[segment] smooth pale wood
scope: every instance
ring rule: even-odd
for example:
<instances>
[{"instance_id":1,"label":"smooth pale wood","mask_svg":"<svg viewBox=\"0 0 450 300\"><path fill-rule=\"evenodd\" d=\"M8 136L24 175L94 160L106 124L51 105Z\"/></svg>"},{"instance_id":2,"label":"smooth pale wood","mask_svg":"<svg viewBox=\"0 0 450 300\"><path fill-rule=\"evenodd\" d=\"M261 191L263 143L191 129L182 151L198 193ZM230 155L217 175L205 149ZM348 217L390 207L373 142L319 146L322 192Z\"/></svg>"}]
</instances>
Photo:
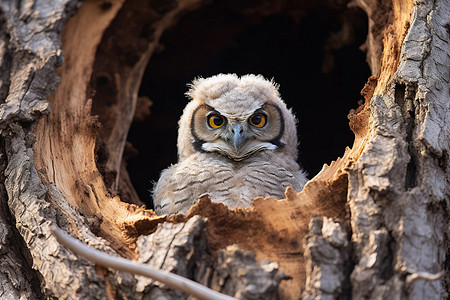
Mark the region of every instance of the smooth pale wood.
<instances>
[{"instance_id":1,"label":"smooth pale wood","mask_svg":"<svg viewBox=\"0 0 450 300\"><path fill-rule=\"evenodd\" d=\"M81 208L88 217L100 213L103 217L100 227L101 235L107 238L113 244L116 249L120 249L131 257L136 256L124 246L130 244L122 236L117 219L123 218L127 216L126 204L122 202L116 197L110 197L95 163L95 143L99 125L91 113L92 100L86 98L87 88L90 79L96 51L105 30L122 5L124 1L113 1L110 9L106 11L102 10L97 1L87 1L67 24L62 39L65 62L57 71L61 78L61 82L49 100L52 108L50 114L39 121L35 131L37 139L34 149L36 154L35 165L40 174L45 177L48 182L54 183L71 204Z\"/></svg>"},{"instance_id":2,"label":"smooth pale wood","mask_svg":"<svg viewBox=\"0 0 450 300\"><path fill-rule=\"evenodd\" d=\"M36 154L35 165L41 175L46 181L54 183L71 204L81 208L84 214L90 217L100 214L103 220L99 225L100 234L112 243L113 247L129 257L137 258L133 250L136 237L124 235L123 228L133 214L140 214L145 218L155 216L153 212L143 210L123 202L113 194L114 190L108 189L96 165L96 144L101 124L98 121L96 116L92 116L92 101L89 97L89 87L97 51L106 29L123 4L123 1L112 2L106 8L96 1L87 1L81 7L75 16L69 20L63 33L62 40L65 62L57 71L61 78L61 82L49 100L52 108L50 114L39 121L35 131L37 142L33 147ZM121 161L125 141L122 137L126 135L133 116L139 83L147 61L164 29L170 25L179 13L196 4L197 0L190 0L184 2L158 20L153 39L148 44L136 63L136 70L128 72L130 78L118 78L117 88L122 91L117 96L124 104L116 108L119 112L126 111L128 115L114 119L115 123L112 127L111 140L107 139L107 147L118 150L111 151L105 166L116 173L117 179L113 180L116 187L121 171ZM120 70L116 70L116 76L120 76ZM123 105L130 105L125 110ZM122 131L117 133L119 127Z\"/></svg>"}]
</instances>

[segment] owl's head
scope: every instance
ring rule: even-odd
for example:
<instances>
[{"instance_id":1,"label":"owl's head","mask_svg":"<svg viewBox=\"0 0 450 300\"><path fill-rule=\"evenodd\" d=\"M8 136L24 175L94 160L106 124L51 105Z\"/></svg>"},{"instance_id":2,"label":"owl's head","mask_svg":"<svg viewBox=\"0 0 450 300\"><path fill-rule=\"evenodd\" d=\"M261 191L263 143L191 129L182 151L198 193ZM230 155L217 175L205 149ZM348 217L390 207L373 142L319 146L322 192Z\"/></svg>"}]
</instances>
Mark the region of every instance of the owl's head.
<instances>
[{"instance_id":1,"label":"owl's head","mask_svg":"<svg viewBox=\"0 0 450 300\"><path fill-rule=\"evenodd\" d=\"M297 155L297 137L294 116L281 99L278 90L278 85L265 79L260 75L247 75L240 77L234 74L221 74L205 79L201 78L194 80L187 94L192 100L187 105L179 123L178 150L180 161L197 152L215 152L235 161L241 161L255 154L266 151L280 151L296 159Z\"/></svg>"}]
</instances>

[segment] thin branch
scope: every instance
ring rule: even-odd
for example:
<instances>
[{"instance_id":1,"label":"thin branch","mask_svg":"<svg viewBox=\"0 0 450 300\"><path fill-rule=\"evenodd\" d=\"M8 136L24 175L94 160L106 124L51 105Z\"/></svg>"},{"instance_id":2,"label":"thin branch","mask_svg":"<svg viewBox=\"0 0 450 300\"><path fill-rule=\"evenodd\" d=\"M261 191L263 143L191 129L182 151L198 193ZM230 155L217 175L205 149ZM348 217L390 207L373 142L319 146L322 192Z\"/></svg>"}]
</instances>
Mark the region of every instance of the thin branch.
<instances>
[{"instance_id":1,"label":"thin branch","mask_svg":"<svg viewBox=\"0 0 450 300\"><path fill-rule=\"evenodd\" d=\"M63 232L62 230L55 226L52 226L52 233L62 245L79 255L84 257L93 262L104 267L114 269L148 277L165 284L170 288L179 290L200 299L211 300L236 300L236 298L217 292L198 283L173 273L160 270L154 270L144 264L133 261L123 258L115 257L89 247L80 241Z\"/></svg>"},{"instance_id":2,"label":"thin branch","mask_svg":"<svg viewBox=\"0 0 450 300\"><path fill-rule=\"evenodd\" d=\"M411 274L406 277L406 284L408 285L412 285L415 281L420 279L432 281L440 279L445 275L444 271L442 271L436 274L425 272L416 272Z\"/></svg>"}]
</instances>

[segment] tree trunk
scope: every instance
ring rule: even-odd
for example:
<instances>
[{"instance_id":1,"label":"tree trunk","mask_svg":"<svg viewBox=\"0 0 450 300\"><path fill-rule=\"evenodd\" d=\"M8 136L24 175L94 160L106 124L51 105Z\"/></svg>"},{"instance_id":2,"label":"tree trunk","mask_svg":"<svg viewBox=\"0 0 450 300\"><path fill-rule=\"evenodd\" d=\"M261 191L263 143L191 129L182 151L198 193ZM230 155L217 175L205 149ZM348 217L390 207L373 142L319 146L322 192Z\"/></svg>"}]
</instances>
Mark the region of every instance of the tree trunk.
<instances>
[{"instance_id":1,"label":"tree trunk","mask_svg":"<svg viewBox=\"0 0 450 300\"><path fill-rule=\"evenodd\" d=\"M138 105L149 106L149 100L137 98L143 74L163 32L175 24L181 16L209 3L201 0L140 1L136 0L88 1L64 0L11 1L0 2L0 153L1 157L0 212L0 295L2 299L41 299L45 298L78 299L177 299L188 297L152 280L100 267L72 253L57 242L49 229L53 223L90 246L108 253L146 262L151 266L176 273L227 294L246 299L445 299L450 283L449 267L450 147L450 1L356 0L348 5L363 8L368 17L369 29L365 46L372 74L362 92L366 102L349 115L351 130L356 134L353 146L308 182L303 191L286 190L286 199L255 198L252 208L231 210L203 196L187 215L159 216L143 206L132 185L123 159L127 135ZM269 14L282 10L287 1L281 1L273 7L259 5L259 14Z\"/></svg>"}]
</instances>

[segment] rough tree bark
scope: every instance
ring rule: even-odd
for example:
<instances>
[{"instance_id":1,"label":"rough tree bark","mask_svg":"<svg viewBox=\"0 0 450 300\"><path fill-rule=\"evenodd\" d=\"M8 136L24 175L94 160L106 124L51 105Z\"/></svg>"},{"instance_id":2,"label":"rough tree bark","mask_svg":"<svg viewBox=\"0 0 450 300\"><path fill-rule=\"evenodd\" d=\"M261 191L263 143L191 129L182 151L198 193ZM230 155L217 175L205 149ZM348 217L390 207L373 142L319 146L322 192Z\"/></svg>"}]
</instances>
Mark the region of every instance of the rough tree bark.
<instances>
[{"instance_id":1,"label":"rough tree bark","mask_svg":"<svg viewBox=\"0 0 450 300\"><path fill-rule=\"evenodd\" d=\"M50 225L55 224L89 245L108 253L148 262L151 266L177 273L228 294L245 299L343 299L445 299L450 283L449 265L450 149L450 1L356 0L350 3L361 8L368 14L369 30L365 46L372 76L363 90L366 102L349 115L351 128L355 134L354 145L312 179L301 192L287 189L286 199L256 198L252 208L231 210L202 197L186 216L158 216L142 207L131 184L122 159L126 137L137 103L137 92L146 64L157 47L161 34L185 12L196 9L208 1L200 0L154 1L120 0L107 1L45 0L11 1L0 2L0 175L2 179L0 186L0 298L5 299L152 299L159 296L171 299L187 297L154 281L96 266L62 247L50 233ZM432 281L420 274L445 272L444 276ZM273 9L282 9L283 1Z\"/></svg>"}]
</instances>

